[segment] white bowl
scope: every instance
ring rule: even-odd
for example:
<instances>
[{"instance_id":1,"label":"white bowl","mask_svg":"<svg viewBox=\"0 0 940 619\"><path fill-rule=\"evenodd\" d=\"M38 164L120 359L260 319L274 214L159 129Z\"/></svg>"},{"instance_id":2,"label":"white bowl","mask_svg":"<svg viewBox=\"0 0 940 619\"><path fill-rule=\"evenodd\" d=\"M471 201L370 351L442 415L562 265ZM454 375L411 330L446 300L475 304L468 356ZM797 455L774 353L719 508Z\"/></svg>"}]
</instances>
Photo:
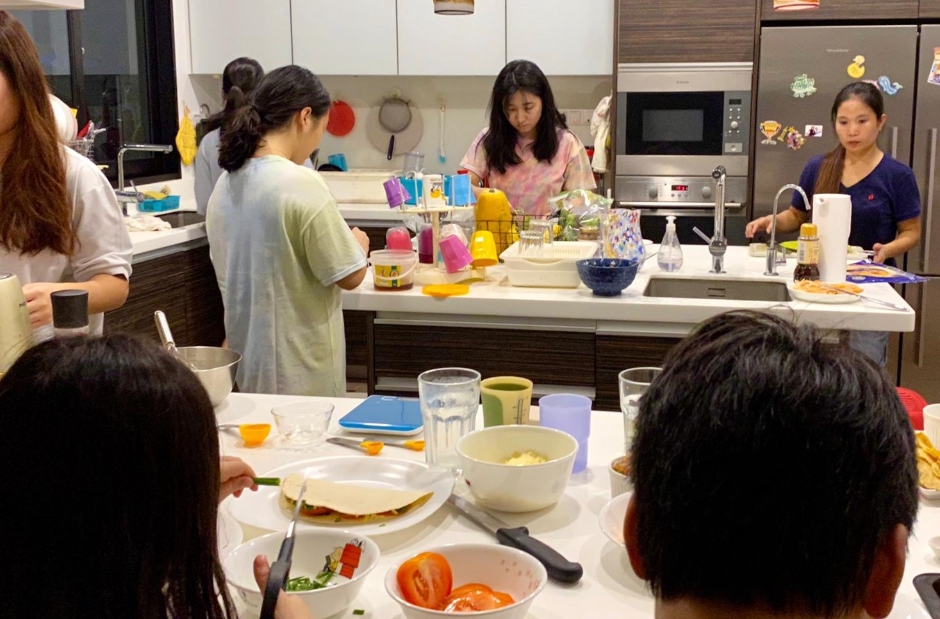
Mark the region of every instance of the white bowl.
<instances>
[{"instance_id":1,"label":"white bowl","mask_svg":"<svg viewBox=\"0 0 940 619\"><path fill-rule=\"evenodd\" d=\"M928 542L930 547L937 558L940 559L940 537L931 537Z\"/></svg>"},{"instance_id":2,"label":"white bowl","mask_svg":"<svg viewBox=\"0 0 940 619\"><path fill-rule=\"evenodd\" d=\"M512 596L516 603L505 607L487 611L454 613L422 608L403 600L397 579L398 564L389 569L385 578L385 587L390 596L399 604L406 619L435 619L461 617L485 617L489 619L523 619L534 599L547 584L547 574L543 565L530 555L516 549L496 544L464 543L425 549L421 551L438 553L447 559L453 574L453 588L473 583L480 583Z\"/></svg>"},{"instance_id":3,"label":"white bowl","mask_svg":"<svg viewBox=\"0 0 940 619\"><path fill-rule=\"evenodd\" d=\"M615 497L621 494L631 491L633 488L632 478L617 471L613 468L613 464L622 457L618 457L613 460L608 467L611 489L611 496Z\"/></svg>"},{"instance_id":4,"label":"white bowl","mask_svg":"<svg viewBox=\"0 0 940 619\"><path fill-rule=\"evenodd\" d=\"M317 619L344 611L352 605L363 586L368 575L377 564L380 554L378 546L370 539L346 530L296 530L290 578L306 575L313 579L323 568L326 556L337 550L341 552L347 543L358 543L362 550L358 565L350 579L337 573L326 588L310 591L291 593L302 598ZM226 579L249 608L259 613L262 602L262 593L255 582L253 572L253 560L258 555L266 555L270 563L275 562L285 533L275 532L251 540L237 547L221 561Z\"/></svg>"},{"instance_id":5,"label":"white bowl","mask_svg":"<svg viewBox=\"0 0 940 619\"><path fill-rule=\"evenodd\" d=\"M477 503L491 509L509 512L525 512L538 510L555 504L564 492L571 474L579 443L569 434L552 428L522 425L505 425L487 428L467 434L458 441L456 449L460 459L462 472ZM547 463L519 466L501 464L516 452L533 451L549 459Z\"/></svg>"}]
</instances>

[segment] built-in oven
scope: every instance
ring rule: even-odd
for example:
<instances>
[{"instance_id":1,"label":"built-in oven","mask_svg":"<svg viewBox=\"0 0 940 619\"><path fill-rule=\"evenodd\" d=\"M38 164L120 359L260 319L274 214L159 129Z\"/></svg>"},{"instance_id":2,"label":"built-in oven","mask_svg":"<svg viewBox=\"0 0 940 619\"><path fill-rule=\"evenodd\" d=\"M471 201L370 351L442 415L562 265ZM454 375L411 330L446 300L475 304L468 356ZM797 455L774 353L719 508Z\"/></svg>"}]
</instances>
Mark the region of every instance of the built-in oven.
<instances>
[{"instance_id":1,"label":"built-in oven","mask_svg":"<svg viewBox=\"0 0 940 619\"><path fill-rule=\"evenodd\" d=\"M665 227L665 215L676 215L680 242L702 242L690 231L693 224L711 235L714 204L712 171L721 164L727 171L726 196L726 235L731 242L744 242L744 222L746 207L752 68L751 63L700 63L696 64L622 64L618 66L617 95L617 118L614 136L614 149L616 156L615 198L620 207L642 209L647 225L643 230L645 238L654 238Z\"/></svg>"}]
</instances>

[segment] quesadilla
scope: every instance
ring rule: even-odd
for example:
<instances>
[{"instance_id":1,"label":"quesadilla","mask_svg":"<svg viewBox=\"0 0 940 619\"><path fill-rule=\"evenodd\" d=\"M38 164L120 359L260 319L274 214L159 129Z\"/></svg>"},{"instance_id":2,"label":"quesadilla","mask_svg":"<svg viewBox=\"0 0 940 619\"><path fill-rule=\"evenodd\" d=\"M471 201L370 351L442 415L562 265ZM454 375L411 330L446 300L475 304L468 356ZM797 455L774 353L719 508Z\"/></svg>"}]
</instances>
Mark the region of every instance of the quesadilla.
<instances>
[{"instance_id":1,"label":"quesadilla","mask_svg":"<svg viewBox=\"0 0 940 619\"><path fill-rule=\"evenodd\" d=\"M320 524L342 523L347 524L369 523L396 518L424 504L432 496L433 492L390 489L331 482L323 479L308 478L299 517L304 521ZM279 506L291 516L298 500L303 482L303 475L295 472L283 480L280 485Z\"/></svg>"}]
</instances>

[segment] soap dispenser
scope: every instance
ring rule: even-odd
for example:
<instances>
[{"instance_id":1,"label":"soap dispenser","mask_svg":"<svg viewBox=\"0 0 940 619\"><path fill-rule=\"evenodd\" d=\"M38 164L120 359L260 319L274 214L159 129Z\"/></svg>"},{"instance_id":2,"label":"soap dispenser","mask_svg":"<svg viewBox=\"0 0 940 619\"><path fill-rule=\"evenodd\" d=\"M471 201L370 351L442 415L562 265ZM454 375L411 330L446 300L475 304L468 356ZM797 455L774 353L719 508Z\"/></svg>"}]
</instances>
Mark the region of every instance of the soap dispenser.
<instances>
[{"instance_id":1,"label":"soap dispenser","mask_svg":"<svg viewBox=\"0 0 940 619\"><path fill-rule=\"evenodd\" d=\"M657 259L658 264L661 270L668 272L673 272L677 271L681 268L683 261L682 250L676 233L675 216L668 216L667 219L666 231L658 252Z\"/></svg>"}]
</instances>

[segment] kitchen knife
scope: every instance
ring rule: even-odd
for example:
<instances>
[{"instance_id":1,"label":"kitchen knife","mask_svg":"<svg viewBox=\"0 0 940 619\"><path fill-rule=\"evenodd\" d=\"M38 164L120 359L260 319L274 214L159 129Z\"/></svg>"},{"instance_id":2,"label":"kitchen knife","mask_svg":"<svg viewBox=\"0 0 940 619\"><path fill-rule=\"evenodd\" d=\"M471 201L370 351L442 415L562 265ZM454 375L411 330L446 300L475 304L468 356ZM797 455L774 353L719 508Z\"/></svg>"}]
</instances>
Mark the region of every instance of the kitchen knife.
<instances>
[{"instance_id":1,"label":"kitchen knife","mask_svg":"<svg viewBox=\"0 0 940 619\"><path fill-rule=\"evenodd\" d=\"M582 566L578 563L568 561L561 554L542 542L530 536L527 527L511 527L468 501L453 494L447 500L471 520L483 528L491 532L501 544L516 548L530 554L543 564L550 578L563 583L575 583L583 576Z\"/></svg>"},{"instance_id":2,"label":"kitchen knife","mask_svg":"<svg viewBox=\"0 0 940 619\"><path fill-rule=\"evenodd\" d=\"M940 587L940 573L926 573L916 576L913 581L914 586L924 603L928 612L933 619L940 619Z\"/></svg>"},{"instance_id":3,"label":"kitchen knife","mask_svg":"<svg viewBox=\"0 0 940 619\"><path fill-rule=\"evenodd\" d=\"M304 478L291 522L288 527L286 535L281 545L277 559L270 567L270 570L264 591L260 619L273 619L276 605L280 592L285 589L289 575L292 562L292 555L294 547L294 534L308 479Z\"/></svg>"}]
</instances>

